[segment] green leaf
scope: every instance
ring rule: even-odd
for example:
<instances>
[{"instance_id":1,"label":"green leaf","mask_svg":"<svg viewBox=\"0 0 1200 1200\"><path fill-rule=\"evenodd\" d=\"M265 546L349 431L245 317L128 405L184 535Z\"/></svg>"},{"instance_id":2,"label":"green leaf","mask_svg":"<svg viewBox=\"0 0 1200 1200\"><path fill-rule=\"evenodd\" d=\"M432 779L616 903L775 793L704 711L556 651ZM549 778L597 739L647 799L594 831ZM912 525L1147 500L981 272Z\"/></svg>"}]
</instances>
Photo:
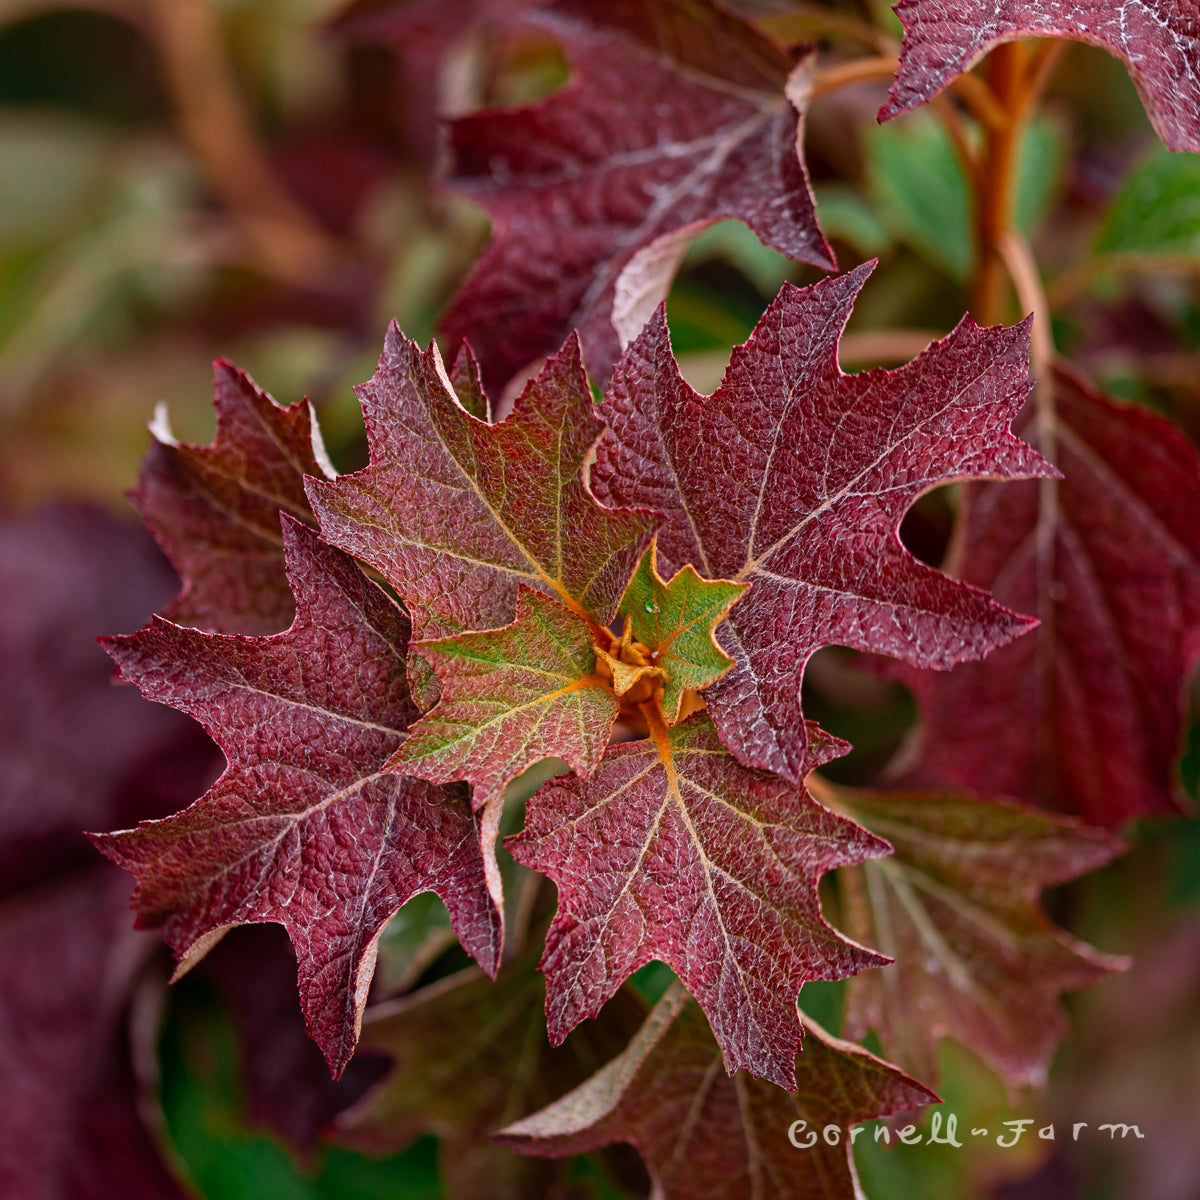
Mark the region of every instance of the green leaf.
<instances>
[{"instance_id":1,"label":"green leaf","mask_svg":"<svg viewBox=\"0 0 1200 1200\"><path fill-rule=\"evenodd\" d=\"M404 991L414 985L421 974L439 955L453 945L456 941L445 906L433 892L425 892L412 897L390 921L380 936L376 972L373 983L377 993L389 995Z\"/></svg>"},{"instance_id":2,"label":"green leaf","mask_svg":"<svg viewBox=\"0 0 1200 1200\"><path fill-rule=\"evenodd\" d=\"M1096 244L1096 250L1103 254L1137 254L1157 256L1200 256L1200 156L1193 154L1172 154L1160 146L1128 176L1107 215Z\"/></svg>"},{"instance_id":3,"label":"green leaf","mask_svg":"<svg viewBox=\"0 0 1200 1200\"><path fill-rule=\"evenodd\" d=\"M1041 120L1034 120L1028 124L1023 134L1019 150L1017 176L1013 199L1015 225L1027 236L1032 233L1048 211L1057 193L1066 152L1065 140L1062 130L1054 124Z\"/></svg>"},{"instance_id":4,"label":"green leaf","mask_svg":"<svg viewBox=\"0 0 1200 1200\"><path fill-rule=\"evenodd\" d=\"M715 682L734 664L715 640L715 627L727 614L730 608L748 589L750 585L704 579L689 565L682 567L667 584L658 574L655 542L640 561L619 606L628 617L634 638L651 651L652 663L663 670L663 713L669 725L677 722L685 689L699 690Z\"/></svg>"},{"instance_id":5,"label":"green leaf","mask_svg":"<svg viewBox=\"0 0 1200 1200\"><path fill-rule=\"evenodd\" d=\"M443 694L436 707L416 724L393 761L407 773L426 780L467 780L474 786L473 804L477 810L502 799L507 784L533 763L548 757L562 758L578 774L586 777L604 752L619 706L604 680L596 674L596 655L588 625L551 596L523 586L518 596L516 620L506 627L415 644L439 674Z\"/></svg>"},{"instance_id":6,"label":"green leaf","mask_svg":"<svg viewBox=\"0 0 1200 1200\"><path fill-rule=\"evenodd\" d=\"M969 185L953 147L939 122L929 114L920 113L901 123L873 129L865 140L868 177L884 227L961 283L970 275L974 256Z\"/></svg>"},{"instance_id":7,"label":"green leaf","mask_svg":"<svg viewBox=\"0 0 1200 1200\"><path fill-rule=\"evenodd\" d=\"M844 240L863 258L880 255L891 246L891 239L875 210L854 188L841 184L816 184L814 190L821 227L828 238Z\"/></svg>"},{"instance_id":8,"label":"green leaf","mask_svg":"<svg viewBox=\"0 0 1200 1200\"><path fill-rule=\"evenodd\" d=\"M686 265L693 265L714 259L722 259L735 267L766 296L773 296L790 276L792 268L792 260L761 242L751 229L738 220L725 220L716 222L691 243L684 260Z\"/></svg>"},{"instance_id":9,"label":"green leaf","mask_svg":"<svg viewBox=\"0 0 1200 1200\"><path fill-rule=\"evenodd\" d=\"M882 228L906 243L961 284L971 275L975 256L971 188L961 162L942 124L930 113L915 113L902 123L879 127L866 138L869 182ZM1057 189L1065 150L1062 133L1051 123L1035 120L1026 127L1021 140L1013 202L1015 223L1022 232L1030 233L1048 210ZM844 201L838 198L831 209L827 199L819 210L823 223L848 211ZM853 245L856 226L849 226L844 233ZM859 237L868 230L857 217ZM863 252L877 253L864 244Z\"/></svg>"}]
</instances>

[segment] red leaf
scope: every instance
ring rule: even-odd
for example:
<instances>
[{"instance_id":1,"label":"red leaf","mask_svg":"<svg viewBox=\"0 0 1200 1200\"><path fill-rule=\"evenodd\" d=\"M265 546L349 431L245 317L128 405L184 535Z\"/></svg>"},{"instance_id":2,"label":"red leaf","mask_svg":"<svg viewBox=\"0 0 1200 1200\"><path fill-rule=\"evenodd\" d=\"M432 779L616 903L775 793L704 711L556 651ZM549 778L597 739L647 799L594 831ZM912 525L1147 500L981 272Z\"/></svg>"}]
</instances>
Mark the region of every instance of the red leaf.
<instances>
[{"instance_id":1,"label":"red leaf","mask_svg":"<svg viewBox=\"0 0 1200 1200\"><path fill-rule=\"evenodd\" d=\"M438 981L402 999L369 1009L364 1022L363 1049L393 1058L393 1070L339 1122L341 1138L371 1154L383 1154L404 1148L425 1132L441 1138L440 1159L446 1195L453 1200L523 1200L552 1193L547 1186L561 1176L549 1164L520 1159L488 1138L495 1129L545 1104L588 1077L624 1047L645 1018L645 1006L625 988L597 1022L575 1032L564 1045L553 1049L546 1040L542 981L535 971L536 956L527 953L503 966L495 984L473 969Z\"/></svg>"},{"instance_id":2,"label":"red leaf","mask_svg":"<svg viewBox=\"0 0 1200 1200\"><path fill-rule=\"evenodd\" d=\"M804 981L840 978L886 960L842 938L821 916L817 887L820 875L834 867L888 852L887 844L818 805L806 792L767 774L742 767L722 746L708 717L698 715L669 730L659 725L652 739L612 747L589 781L560 777L541 788L528 803L525 831L505 842L519 862L548 874L559 887L559 909L546 941L547 1011L551 1040L557 1045L581 1019L595 1016L633 970L656 958L671 966L708 1015L730 1071L742 1067L785 1086L794 1086L793 1063L799 1031L794 1001ZM810 767L837 752L813 727L809 743Z\"/></svg>"},{"instance_id":3,"label":"red leaf","mask_svg":"<svg viewBox=\"0 0 1200 1200\"><path fill-rule=\"evenodd\" d=\"M936 1096L920 1084L858 1046L833 1038L806 1017L804 1049L796 1059L796 1089L789 1093L740 1073L728 1079L720 1070L721 1056L697 1007L689 1005L679 1012L680 996L669 991L625 1052L590 1080L548 1108L507 1128L498 1137L521 1153L556 1156L577 1153L620 1141L632 1142L645 1160L655 1181L655 1198L674 1200L861 1200L847 1134L854 1123L938 1101ZM829 1125L837 1128L837 1145L830 1145L823 1134Z\"/></svg>"},{"instance_id":4,"label":"red leaf","mask_svg":"<svg viewBox=\"0 0 1200 1200\"><path fill-rule=\"evenodd\" d=\"M582 465L604 426L596 420L576 341L568 344L524 390L506 421L493 425L473 417L462 407L435 345L423 352L392 324L373 380L359 388L371 449L370 466L332 482L309 481L310 496L327 540L377 567L411 610L416 634L423 639L499 627L513 621L520 583L557 595L568 608L591 623L609 621L658 519L647 512L610 512L597 505L583 483Z\"/></svg>"},{"instance_id":5,"label":"red leaf","mask_svg":"<svg viewBox=\"0 0 1200 1200\"><path fill-rule=\"evenodd\" d=\"M123 677L137 683L146 696L180 708L201 721L225 751L230 766L205 797L177 816L93 839L110 858L137 875L140 925L161 929L187 970L231 925L272 920L285 926L298 954L301 1000L311 1036L320 1044L336 1076L352 1054L374 962L376 938L389 918L416 892L432 890L444 900L463 945L490 972L497 967L500 938L500 916L485 884L479 832L464 789L440 789L385 767L417 713L408 692L404 664L410 624L402 612L345 557L290 520L284 534L289 574L297 599L297 621L284 633L262 638L215 635L181 628L159 619L139 633L107 643Z\"/></svg>"},{"instance_id":6,"label":"red leaf","mask_svg":"<svg viewBox=\"0 0 1200 1200\"><path fill-rule=\"evenodd\" d=\"M312 410L307 400L284 409L229 363L218 359L214 365L217 435L210 447L175 442L161 413L132 500L185 581L183 591L162 614L174 622L227 633L267 634L286 628L294 615L294 603L285 572L279 512L313 523L303 484L304 474L331 476Z\"/></svg>"},{"instance_id":7,"label":"red leaf","mask_svg":"<svg viewBox=\"0 0 1200 1200\"><path fill-rule=\"evenodd\" d=\"M1195 5L1188 0L1136 0L1131 4L1112 0L1073 0L1068 4L1047 3L1043 0L899 0L895 8L905 27L902 56L888 104L879 112L881 121L925 102L999 43L1054 35L1101 46L1125 62L1158 134L1170 150L1200 150L1200 26Z\"/></svg>"},{"instance_id":8,"label":"red leaf","mask_svg":"<svg viewBox=\"0 0 1200 1200\"><path fill-rule=\"evenodd\" d=\"M949 569L976 585L994 588L999 600L1041 614L1044 623L1034 634L995 654L983 665L964 665L943 676L899 670L919 699L922 721L901 776L905 784L947 786L1009 795L1081 815L1095 824L1114 825L1136 815L1178 812L1178 787L1174 770L1183 718L1182 690L1200 651L1200 457L1178 430L1147 410L1116 404L1071 370L1061 369L1054 376L1057 435L1054 456L1065 477L1055 485L1046 563L1038 577L1039 484L980 485L967 490Z\"/></svg>"},{"instance_id":9,"label":"red leaf","mask_svg":"<svg viewBox=\"0 0 1200 1200\"><path fill-rule=\"evenodd\" d=\"M942 482L974 476L1011 477L1045 475L1052 469L1010 433L1009 424L1027 393L1028 326L980 329L968 319L905 367L846 376L837 368L837 342L859 288L872 268L870 264L803 290L787 284L745 345L736 349L722 385L711 397L701 397L683 380L674 359L662 310L622 358L601 411L611 430L599 444L590 482L602 503L651 507L668 516L658 538L659 555L673 567L689 561L709 577L754 584L717 630L717 639L737 665L704 694L723 741L743 762L800 781L807 757L799 688L807 660L821 645L838 644L895 655L919 666L945 668L984 655L1028 629L1032 622L917 561L901 544L896 530L914 498Z\"/></svg>"},{"instance_id":10,"label":"red leaf","mask_svg":"<svg viewBox=\"0 0 1200 1200\"><path fill-rule=\"evenodd\" d=\"M1039 905L1039 891L1104 865L1123 847L1110 835L1020 806L978 797L847 789L822 782L817 794L830 806L892 843L894 856L841 873L847 920L856 935L895 959L887 968L857 976L849 985L845 1033L856 1039L877 1028L886 1054L923 1079L938 1079L938 1043L943 1034L956 1038L1016 1085L1044 1086L1050 1060L1067 1024L1057 997L1062 991L1082 987L1128 965L1126 961L1103 955L1052 926Z\"/></svg>"},{"instance_id":11,"label":"red leaf","mask_svg":"<svg viewBox=\"0 0 1200 1200\"><path fill-rule=\"evenodd\" d=\"M591 372L605 378L619 352L618 331L631 338L664 296L688 239L708 223L724 218L742 219L765 244L802 261L832 268L834 259L818 227L806 173L798 153L808 68L801 66L788 86L797 57L786 55L742 21L704 0L567 0L528 18L558 39L573 68L573 83L537 107L465 117L451 125L452 187L486 207L497 233L443 320L448 337L469 339L481 355L489 387L499 388L527 364L555 350L574 328L580 332Z\"/></svg>"},{"instance_id":12,"label":"red leaf","mask_svg":"<svg viewBox=\"0 0 1200 1200\"><path fill-rule=\"evenodd\" d=\"M308 1037L296 993L297 958L283 928L269 923L244 927L215 946L195 969L203 989L213 989L236 1034L245 1120L249 1126L270 1128L302 1156L310 1155L336 1115L358 1101L383 1074L384 1064L368 1055L356 1054L338 1080L332 1080L319 1047ZM178 1018L189 1030L190 1015Z\"/></svg>"},{"instance_id":13,"label":"red leaf","mask_svg":"<svg viewBox=\"0 0 1200 1200\"><path fill-rule=\"evenodd\" d=\"M354 0L338 13L329 26L335 33L352 41L379 41L392 46L404 59L410 70L423 73L421 92L429 93L429 72L437 69L449 49L480 26L502 25L534 0Z\"/></svg>"}]
</instances>

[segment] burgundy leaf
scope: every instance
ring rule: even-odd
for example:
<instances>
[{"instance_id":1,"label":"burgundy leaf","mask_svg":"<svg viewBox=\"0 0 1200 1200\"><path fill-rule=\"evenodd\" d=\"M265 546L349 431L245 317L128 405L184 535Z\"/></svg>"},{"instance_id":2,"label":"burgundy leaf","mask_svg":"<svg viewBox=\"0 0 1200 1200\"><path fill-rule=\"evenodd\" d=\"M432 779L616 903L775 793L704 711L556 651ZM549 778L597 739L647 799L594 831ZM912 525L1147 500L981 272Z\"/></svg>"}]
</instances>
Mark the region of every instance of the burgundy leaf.
<instances>
[{"instance_id":1,"label":"burgundy leaf","mask_svg":"<svg viewBox=\"0 0 1200 1200\"><path fill-rule=\"evenodd\" d=\"M722 385L710 398L699 395L683 380L673 356L663 310L623 356L601 411L611 430L599 444L590 480L601 503L652 507L668 517L658 539L659 556L671 567L690 562L706 576L754 585L717 629L717 640L737 665L704 693L723 742L747 765L769 769L796 783L804 776L806 728L799 705L802 674L814 650L835 643L887 653L924 667L944 668L982 656L1028 629L1032 622L917 561L901 544L897 530L906 509L921 493L947 481L975 476L1014 477L1045 475L1052 470L1008 429L1028 390L1028 325L979 329L968 318L905 367L844 376L837 365L837 341L872 263L845 275L802 290L787 284L744 346L736 348Z\"/></svg>"},{"instance_id":2,"label":"burgundy leaf","mask_svg":"<svg viewBox=\"0 0 1200 1200\"><path fill-rule=\"evenodd\" d=\"M0 1195L18 1200L183 1200L185 1193L167 1171L139 1117L137 1092L121 1027L128 988L151 943L127 928L128 881L108 866L99 866L91 871L6 901L0 912L0 1071L5 1093L0 1109Z\"/></svg>"},{"instance_id":3,"label":"burgundy leaf","mask_svg":"<svg viewBox=\"0 0 1200 1200\"><path fill-rule=\"evenodd\" d=\"M449 90L456 108L462 104L459 51L466 50L468 56L505 30L522 10L532 7L537 0L353 0L329 24L334 35L352 44L383 45L399 59L398 78L392 86L399 91L409 152L430 169L438 158L440 110Z\"/></svg>"},{"instance_id":4,"label":"burgundy leaf","mask_svg":"<svg viewBox=\"0 0 1200 1200\"><path fill-rule=\"evenodd\" d=\"M730 1072L740 1066L790 1088L798 1033L795 1000L805 980L840 978L886 960L840 936L821 916L817 881L826 870L888 852L887 844L817 804L806 792L773 776L741 766L723 747L709 718L699 714L669 730L659 723L652 739L612 747L590 780L561 777L542 787L528 803L525 831L505 843L520 862L548 874L559 887L559 909L546 941L547 1011L551 1040L557 1044L583 1018L595 1016L633 970L656 958L671 966L708 1015ZM838 749L813 729L809 741L810 767L833 756Z\"/></svg>"},{"instance_id":5,"label":"burgundy leaf","mask_svg":"<svg viewBox=\"0 0 1200 1200\"><path fill-rule=\"evenodd\" d=\"M495 984L474 969L439 981L403 999L369 1009L364 1021L363 1049L389 1055L395 1063L387 1077L341 1120L342 1138L370 1153L381 1154L405 1147L425 1132L442 1138L440 1158L447 1195L453 1200L524 1200L543 1193L556 1173L544 1164L529 1163L488 1139L497 1128L531 1112L582 1081L622 1050L645 1016L645 1007L624 988L601 1020L575 1032L563 1046L552 1048L546 1039L542 979L535 973L536 955L527 954L503 966Z\"/></svg>"},{"instance_id":6,"label":"burgundy leaf","mask_svg":"<svg viewBox=\"0 0 1200 1200\"><path fill-rule=\"evenodd\" d=\"M688 239L713 220L736 218L747 224L764 244L801 261L832 268L832 255L817 225L812 197L798 149L808 82L807 54L786 55L740 19L703 0L566 0L528 18L559 41L574 71L570 85L531 109L471 115L451 125L452 187L483 205L494 219L496 235L443 320L450 339L468 338L482 357L488 387L499 389L525 365L553 351L577 328L590 371L607 378L623 341L634 335L665 295Z\"/></svg>"},{"instance_id":7,"label":"burgundy leaf","mask_svg":"<svg viewBox=\"0 0 1200 1200\"><path fill-rule=\"evenodd\" d=\"M177 590L176 577L145 531L93 508L57 506L23 518L0 518L0 801L0 894L7 894L72 867L96 861L81 829L163 815L184 803L215 775L218 755L201 730L180 715L142 703L132 691L112 687L112 666L95 640L102 633L138 627Z\"/></svg>"},{"instance_id":8,"label":"burgundy leaf","mask_svg":"<svg viewBox=\"0 0 1200 1200\"><path fill-rule=\"evenodd\" d=\"M856 936L895 959L891 965L850 980L845 1033L856 1039L878 1029L885 1053L925 1081L938 1078L938 1043L943 1034L956 1038L1015 1085L1044 1086L1050 1061L1067 1024L1057 997L1062 991L1085 986L1129 964L1099 953L1051 925L1039 905L1039 891L1101 866L1123 848L1111 835L1016 805L979 797L847 789L822 782L818 793L830 807L851 817L892 844L894 856L842 872L847 920Z\"/></svg>"},{"instance_id":9,"label":"burgundy leaf","mask_svg":"<svg viewBox=\"0 0 1200 1200\"><path fill-rule=\"evenodd\" d=\"M697 1006L688 1004L680 1013L678 993L668 992L625 1052L588 1081L550 1107L503 1130L500 1139L522 1153L558 1156L577 1153L619 1141L631 1142L646 1161L655 1183L654 1197L667 1200L861 1200L847 1131L857 1122L938 1101L925 1087L856 1045L833 1038L806 1017L804 1048L795 1061L796 1086L789 1092L739 1073L728 1079L721 1070L721 1055Z\"/></svg>"},{"instance_id":10,"label":"burgundy leaf","mask_svg":"<svg viewBox=\"0 0 1200 1200\"><path fill-rule=\"evenodd\" d=\"M322 1053L307 1034L296 991L297 959L283 928L270 923L243 927L216 945L195 970L204 987L213 989L236 1031L246 1118L252 1126L267 1126L303 1155L310 1153L337 1114L359 1100L384 1072L381 1060L357 1054L337 1081L331 1079Z\"/></svg>"},{"instance_id":11,"label":"burgundy leaf","mask_svg":"<svg viewBox=\"0 0 1200 1200\"><path fill-rule=\"evenodd\" d=\"M1063 37L1103 47L1126 63L1158 134L1170 150L1200 150L1200 15L1191 0L1074 0L1070 3L1054 3L1049 0L899 0L895 8L905 27L901 60L888 104L879 113L883 120L925 102L999 43L1041 37Z\"/></svg>"},{"instance_id":12,"label":"burgundy leaf","mask_svg":"<svg viewBox=\"0 0 1200 1200\"><path fill-rule=\"evenodd\" d=\"M429 74L439 66L452 46L477 28L503 24L523 8L530 7L534 0L353 0L338 13L331 25L335 32L354 41L378 41L392 46L402 57L410 69L421 74L424 93L429 91Z\"/></svg>"},{"instance_id":13,"label":"burgundy leaf","mask_svg":"<svg viewBox=\"0 0 1200 1200\"><path fill-rule=\"evenodd\" d=\"M263 638L206 634L157 619L144 631L108 642L123 677L137 683L147 697L178 707L201 721L225 751L230 766L208 793L183 813L124 832L93 837L104 853L139 877L135 898L141 926L160 929L187 969L232 925L270 920L285 925L297 953L302 1007L311 1033L337 1076L353 1051L374 962L376 939L388 919L414 893L432 890L444 900L463 945L489 971L496 970L501 932L497 906L485 884L480 835L464 788L442 789L401 775L385 766L418 713L408 693L404 663L410 624L402 611L347 558L289 519L284 535L289 575L297 600L297 620L287 632Z\"/></svg>"},{"instance_id":14,"label":"burgundy leaf","mask_svg":"<svg viewBox=\"0 0 1200 1200\"><path fill-rule=\"evenodd\" d=\"M569 343L524 390L506 420L493 426L469 414L460 402L435 344L423 352L392 324L373 380L359 388L370 444L370 466L332 482L310 480L309 491L326 539L378 568L409 606L417 635L425 639L499 627L513 621L521 583L556 595L570 610L592 623L608 623L657 522L655 513L608 511L598 506L583 483L584 461L603 428L596 418L576 342Z\"/></svg>"},{"instance_id":15,"label":"burgundy leaf","mask_svg":"<svg viewBox=\"0 0 1200 1200\"><path fill-rule=\"evenodd\" d=\"M161 614L174 622L227 633L268 634L287 628L295 610L285 571L279 512L313 523L303 484L304 474L332 476L309 402L305 401L284 409L227 361L214 363L217 435L210 447L175 442L161 412L152 430L154 438L132 500L185 581L182 594Z\"/></svg>"},{"instance_id":16,"label":"burgundy leaf","mask_svg":"<svg viewBox=\"0 0 1200 1200\"><path fill-rule=\"evenodd\" d=\"M1200 651L1200 457L1178 430L1144 409L1114 403L1070 369L1059 369L1054 378L1057 433L1053 453L1064 478L1054 486L1039 557L1039 484L981 485L967 489L948 569L975 585L992 588L1000 601L1040 614L1042 627L981 665L967 664L939 678L903 669L899 674L918 696L922 718L915 741L897 773L906 785L942 786L1005 794L1080 815L1095 824L1116 825L1132 816L1178 812L1179 792L1174 768L1183 721L1182 690Z\"/></svg>"}]
</instances>

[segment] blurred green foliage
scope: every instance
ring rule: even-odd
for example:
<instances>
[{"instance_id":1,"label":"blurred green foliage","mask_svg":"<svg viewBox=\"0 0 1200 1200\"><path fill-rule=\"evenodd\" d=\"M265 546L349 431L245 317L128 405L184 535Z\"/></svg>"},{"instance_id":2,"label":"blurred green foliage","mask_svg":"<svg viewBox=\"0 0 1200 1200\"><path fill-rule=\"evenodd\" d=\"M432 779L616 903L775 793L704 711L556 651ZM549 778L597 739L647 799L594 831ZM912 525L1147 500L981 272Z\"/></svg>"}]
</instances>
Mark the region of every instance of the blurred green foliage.
<instances>
[{"instance_id":1,"label":"blurred green foliage","mask_svg":"<svg viewBox=\"0 0 1200 1200\"><path fill-rule=\"evenodd\" d=\"M1110 254L1172 255L1200 258L1200 156L1183 153L1174 155L1159 145L1134 168L1123 183L1107 214L1096 243L1098 252Z\"/></svg>"}]
</instances>

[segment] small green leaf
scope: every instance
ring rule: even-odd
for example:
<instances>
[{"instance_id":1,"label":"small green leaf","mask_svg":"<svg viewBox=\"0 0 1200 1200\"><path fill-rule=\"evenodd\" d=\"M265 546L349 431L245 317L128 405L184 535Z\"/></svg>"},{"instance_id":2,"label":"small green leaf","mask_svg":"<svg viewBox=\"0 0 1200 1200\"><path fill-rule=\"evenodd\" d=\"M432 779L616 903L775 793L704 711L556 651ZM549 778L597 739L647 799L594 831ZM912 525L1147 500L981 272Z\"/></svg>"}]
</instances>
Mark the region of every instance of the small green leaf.
<instances>
[{"instance_id":1,"label":"small green leaf","mask_svg":"<svg viewBox=\"0 0 1200 1200\"><path fill-rule=\"evenodd\" d=\"M531 764L548 757L559 757L581 776L586 776L603 753L619 706L604 680L597 675L593 635L587 624L552 597L523 586L518 597L516 619L507 627L416 644L420 653L428 658L442 682L442 697L435 707L411 728L411 735L393 759L407 773L426 780L468 780L474 787L473 804L477 810L502 799L506 786Z\"/></svg>"},{"instance_id":2,"label":"small green leaf","mask_svg":"<svg viewBox=\"0 0 1200 1200\"><path fill-rule=\"evenodd\" d=\"M1160 256L1200 256L1200 156L1193 154L1174 154L1158 147L1127 178L1110 209L1096 244L1097 251L1104 254L1138 254Z\"/></svg>"},{"instance_id":3,"label":"small green leaf","mask_svg":"<svg viewBox=\"0 0 1200 1200\"><path fill-rule=\"evenodd\" d=\"M639 562L619 607L629 618L633 636L654 654L654 664L662 668L664 679L663 711L669 725L677 722L685 689L699 690L712 684L734 664L716 642L715 627L750 586L722 580L709 581L701 577L689 564L680 569L667 584L657 573L655 542Z\"/></svg>"}]
</instances>

